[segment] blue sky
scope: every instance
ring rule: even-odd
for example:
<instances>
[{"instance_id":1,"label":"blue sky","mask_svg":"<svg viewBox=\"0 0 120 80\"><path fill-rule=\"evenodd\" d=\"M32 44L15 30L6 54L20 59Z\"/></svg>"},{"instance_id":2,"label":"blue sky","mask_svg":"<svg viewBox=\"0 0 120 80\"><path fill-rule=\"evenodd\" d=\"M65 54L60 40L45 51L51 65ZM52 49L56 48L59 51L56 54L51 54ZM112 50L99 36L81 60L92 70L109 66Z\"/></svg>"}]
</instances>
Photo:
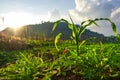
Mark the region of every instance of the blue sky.
<instances>
[{"instance_id":1,"label":"blue sky","mask_svg":"<svg viewBox=\"0 0 120 80\"><path fill-rule=\"evenodd\" d=\"M46 13L48 11L55 9L55 8L61 10L62 11L66 11L71 8L74 8L75 4L74 0L68 1L70 0L1 0L0 3L1 4L0 7L1 11L0 12L4 12L17 11L25 11L37 14Z\"/></svg>"},{"instance_id":2,"label":"blue sky","mask_svg":"<svg viewBox=\"0 0 120 80\"><path fill-rule=\"evenodd\" d=\"M0 17L4 17L5 19L4 24L4 28L2 25L2 20L0 18L0 30L1 30L8 26L13 26L13 27L25 25L30 24L34 24L39 23L42 21L54 21L61 18L69 19L68 15L70 14L72 17L75 23L79 24L80 22L84 20L97 18L101 17L105 17L109 18L116 23L118 32L120 32L120 0L0 0ZM113 33L111 27L108 23L104 22L97 22L99 23L101 27L99 28L93 26L88 28L90 29L97 32L102 33L105 35L113 35Z\"/></svg>"}]
</instances>

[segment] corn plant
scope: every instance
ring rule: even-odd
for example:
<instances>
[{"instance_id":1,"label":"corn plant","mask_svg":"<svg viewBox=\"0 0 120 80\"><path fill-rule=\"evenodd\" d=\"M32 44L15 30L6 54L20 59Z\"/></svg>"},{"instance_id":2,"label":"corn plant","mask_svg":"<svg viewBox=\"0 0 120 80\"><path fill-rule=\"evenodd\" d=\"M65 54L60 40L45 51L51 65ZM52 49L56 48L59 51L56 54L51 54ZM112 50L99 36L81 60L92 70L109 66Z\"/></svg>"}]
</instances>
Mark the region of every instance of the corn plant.
<instances>
[{"instance_id":1,"label":"corn plant","mask_svg":"<svg viewBox=\"0 0 120 80\"><path fill-rule=\"evenodd\" d=\"M120 43L120 33L119 35L118 33L117 38L118 43Z\"/></svg>"},{"instance_id":2,"label":"corn plant","mask_svg":"<svg viewBox=\"0 0 120 80\"><path fill-rule=\"evenodd\" d=\"M5 79L6 80L7 79L14 80L18 79L16 80L34 80L38 79L38 75L43 74L39 72L39 69L43 67L44 67L44 63L42 59L42 58L31 55L33 54L25 55L23 53L19 53L21 54L20 57L21 55L20 60L19 58L16 62L16 64L10 64L5 68L1 68L0 70L0 74L1 78Z\"/></svg>"},{"instance_id":3,"label":"corn plant","mask_svg":"<svg viewBox=\"0 0 120 80\"><path fill-rule=\"evenodd\" d=\"M87 27L93 24L97 25L95 26L100 26L95 22L98 21L105 20L111 23L112 28L115 35L116 35L116 24L115 26L114 21L113 23L110 19L106 18L97 18L93 20L91 19L81 22L82 23L78 26L75 25L71 17L70 18L70 19L72 23L71 23L64 19L61 19L55 22L53 26L52 31L54 31L60 22L64 22L67 23L68 26L67 27L71 30L72 34L71 33L71 38L75 44L76 46L76 52L78 55L79 51L79 50L82 44L86 42L85 40L80 43L80 39L82 35L85 31ZM62 34L63 33L58 33L60 34L56 35L54 43L55 43L55 46L58 51L59 49L57 46L58 41L60 38Z\"/></svg>"}]
</instances>

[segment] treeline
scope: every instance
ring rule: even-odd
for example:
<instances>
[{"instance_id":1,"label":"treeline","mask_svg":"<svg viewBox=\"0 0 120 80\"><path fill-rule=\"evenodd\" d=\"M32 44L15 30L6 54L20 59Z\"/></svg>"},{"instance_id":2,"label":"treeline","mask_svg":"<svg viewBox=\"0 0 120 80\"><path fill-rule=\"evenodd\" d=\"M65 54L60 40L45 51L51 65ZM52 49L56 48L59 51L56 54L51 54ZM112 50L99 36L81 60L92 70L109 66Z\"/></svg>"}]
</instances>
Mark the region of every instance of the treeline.
<instances>
[{"instance_id":1,"label":"treeline","mask_svg":"<svg viewBox=\"0 0 120 80\"><path fill-rule=\"evenodd\" d=\"M52 31L52 27L54 23L52 22L44 22L40 24L29 25L23 26L17 29L13 29L9 27L2 31L2 33L6 34L4 35L13 36L20 37L21 39L24 38L30 39L41 40L53 40L56 35L60 32L64 33L63 34L62 38L61 39L63 40L70 39L71 32L68 28L66 23L61 22L58 26L56 30L53 32ZM82 36L80 40L88 39L88 40L93 42L97 42L101 41L105 43L112 42L116 43L116 39L112 36L113 37L106 37L102 34L100 34L96 32L91 31L87 29L86 30Z\"/></svg>"}]
</instances>

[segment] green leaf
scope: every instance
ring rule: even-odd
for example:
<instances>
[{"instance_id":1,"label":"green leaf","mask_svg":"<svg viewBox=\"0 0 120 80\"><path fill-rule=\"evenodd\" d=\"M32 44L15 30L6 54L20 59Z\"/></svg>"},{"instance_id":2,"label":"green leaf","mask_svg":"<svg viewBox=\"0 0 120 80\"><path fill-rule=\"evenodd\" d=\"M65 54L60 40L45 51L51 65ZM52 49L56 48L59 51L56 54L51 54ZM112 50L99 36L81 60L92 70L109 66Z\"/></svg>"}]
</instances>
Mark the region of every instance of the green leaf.
<instances>
[{"instance_id":1,"label":"green leaf","mask_svg":"<svg viewBox=\"0 0 120 80\"><path fill-rule=\"evenodd\" d=\"M77 28L74 23L71 17L72 16L69 16L72 23L73 28L72 31L73 29L72 33L73 31L76 36L77 32Z\"/></svg>"},{"instance_id":2,"label":"green leaf","mask_svg":"<svg viewBox=\"0 0 120 80\"><path fill-rule=\"evenodd\" d=\"M94 24L99 27L99 26L94 20L93 23Z\"/></svg>"},{"instance_id":3,"label":"green leaf","mask_svg":"<svg viewBox=\"0 0 120 80\"><path fill-rule=\"evenodd\" d=\"M73 30L73 25L72 24L68 24L68 28L71 30Z\"/></svg>"},{"instance_id":4,"label":"green leaf","mask_svg":"<svg viewBox=\"0 0 120 80\"><path fill-rule=\"evenodd\" d=\"M87 41L87 40L84 40L80 43L79 48Z\"/></svg>"},{"instance_id":5,"label":"green leaf","mask_svg":"<svg viewBox=\"0 0 120 80\"><path fill-rule=\"evenodd\" d=\"M112 28L114 32L114 35L118 34L117 33L116 29L116 25L112 22L111 21Z\"/></svg>"},{"instance_id":6,"label":"green leaf","mask_svg":"<svg viewBox=\"0 0 120 80\"><path fill-rule=\"evenodd\" d=\"M71 21L74 26L74 23L70 15L69 16Z\"/></svg>"},{"instance_id":7,"label":"green leaf","mask_svg":"<svg viewBox=\"0 0 120 80\"><path fill-rule=\"evenodd\" d=\"M93 24L97 25L95 26L100 26L94 21L96 20L88 20L84 21L80 24L83 26L84 26L81 32L79 32L80 36L83 34L87 27ZM84 25L83 24L85 23L88 22L88 24Z\"/></svg>"},{"instance_id":8,"label":"green leaf","mask_svg":"<svg viewBox=\"0 0 120 80\"><path fill-rule=\"evenodd\" d=\"M117 73L115 74L109 75L112 77L116 77L120 75Z\"/></svg>"},{"instance_id":9,"label":"green leaf","mask_svg":"<svg viewBox=\"0 0 120 80\"><path fill-rule=\"evenodd\" d=\"M76 33L72 32L72 36L75 40L75 34Z\"/></svg>"},{"instance_id":10,"label":"green leaf","mask_svg":"<svg viewBox=\"0 0 120 80\"><path fill-rule=\"evenodd\" d=\"M98 18L100 19L97 18L93 21L105 20L109 21L111 23L112 29L114 33L115 36L117 33L116 26L114 22L113 22L108 18Z\"/></svg>"},{"instance_id":11,"label":"green leaf","mask_svg":"<svg viewBox=\"0 0 120 80\"><path fill-rule=\"evenodd\" d=\"M58 51L59 51L59 48L57 46L58 41L60 38L62 34L63 33L58 33L60 34L56 35L54 43L55 43L55 46Z\"/></svg>"},{"instance_id":12,"label":"green leaf","mask_svg":"<svg viewBox=\"0 0 120 80\"><path fill-rule=\"evenodd\" d=\"M72 39L75 44L76 44L76 42L75 37L71 36L70 38Z\"/></svg>"},{"instance_id":13,"label":"green leaf","mask_svg":"<svg viewBox=\"0 0 120 80\"><path fill-rule=\"evenodd\" d=\"M55 22L53 26L52 31L54 31L56 27L57 27L59 22L61 21L59 20Z\"/></svg>"},{"instance_id":14,"label":"green leaf","mask_svg":"<svg viewBox=\"0 0 120 80\"><path fill-rule=\"evenodd\" d=\"M59 19L61 20L56 21L53 26L52 29L52 31L54 31L60 22L64 22L68 24L70 23L68 21L64 19Z\"/></svg>"},{"instance_id":15,"label":"green leaf","mask_svg":"<svg viewBox=\"0 0 120 80\"><path fill-rule=\"evenodd\" d=\"M68 24L70 23L66 20L64 19L63 19L59 20L62 21Z\"/></svg>"},{"instance_id":16,"label":"green leaf","mask_svg":"<svg viewBox=\"0 0 120 80\"><path fill-rule=\"evenodd\" d=\"M120 34L117 34L117 40L120 44Z\"/></svg>"},{"instance_id":17,"label":"green leaf","mask_svg":"<svg viewBox=\"0 0 120 80\"><path fill-rule=\"evenodd\" d=\"M80 24L82 25L88 21L84 21Z\"/></svg>"},{"instance_id":18,"label":"green leaf","mask_svg":"<svg viewBox=\"0 0 120 80\"><path fill-rule=\"evenodd\" d=\"M91 25L94 24L97 26L100 26L93 20L88 20L89 23L86 25L84 26L86 27Z\"/></svg>"}]
</instances>

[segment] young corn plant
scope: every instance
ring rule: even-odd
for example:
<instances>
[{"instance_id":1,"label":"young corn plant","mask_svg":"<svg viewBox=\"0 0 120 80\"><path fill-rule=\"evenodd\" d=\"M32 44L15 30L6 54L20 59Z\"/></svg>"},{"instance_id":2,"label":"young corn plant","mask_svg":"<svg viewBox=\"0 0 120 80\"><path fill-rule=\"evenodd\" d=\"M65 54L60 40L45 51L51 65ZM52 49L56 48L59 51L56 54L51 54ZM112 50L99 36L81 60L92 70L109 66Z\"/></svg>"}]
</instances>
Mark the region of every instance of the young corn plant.
<instances>
[{"instance_id":1,"label":"young corn plant","mask_svg":"<svg viewBox=\"0 0 120 80\"><path fill-rule=\"evenodd\" d=\"M29 55L24 55L23 53L19 53L21 54L20 57L21 55L20 60L19 58L16 62L16 64L9 64L7 67L3 68L0 69L0 80L1 80L2 77L4 80L34 80L38 79L38 75L44 74L38 70L44 67L44 63L42 58L34 56L32 56L34 55L30 53Z\"/></svg>"},{"instance_id":2,"label":"young corn plant","mask_svg":"<svg viewBox=\"0 0 120 80\"><path fill-rule=\"evenodd\" d=\"M120 45L120 34L117 35L117 40Z\"/></svg>"},{"instance_id":3,"label":"young corn plant","mask_svg":"<svg viewBox=\"0 0 120 80\"><path fill-rule=\"evenodd\" d=\"M93 24L97 25L95 26L100 26L95 22L103 20L110 22L111 25L115 36L116 34L116 24L115 26L114 21L113 23L110 19L106 18L97 18L93 20L91 19L81 22L82 23L78 26L75 25L71 17L70 16L71 23L64 19L61 19L55 22L53 26L52 31L54 31L60 22L64 22L67 23L68 26L67 27L71 30L72 34L71 33L71 38L75 44L76 48L76 50L77 56L79 54L80 50L79 50L82 44L83 44L87 41L83 40L80 44L80 39L82 35L85 31L87 27ZM59 49L57 45L58 41L60 38L62 34L63 33L58 33L60 34L56 35L54 43L55 43L55 46L58 51L59 51Z\"/></svg>"}]
</instances>

